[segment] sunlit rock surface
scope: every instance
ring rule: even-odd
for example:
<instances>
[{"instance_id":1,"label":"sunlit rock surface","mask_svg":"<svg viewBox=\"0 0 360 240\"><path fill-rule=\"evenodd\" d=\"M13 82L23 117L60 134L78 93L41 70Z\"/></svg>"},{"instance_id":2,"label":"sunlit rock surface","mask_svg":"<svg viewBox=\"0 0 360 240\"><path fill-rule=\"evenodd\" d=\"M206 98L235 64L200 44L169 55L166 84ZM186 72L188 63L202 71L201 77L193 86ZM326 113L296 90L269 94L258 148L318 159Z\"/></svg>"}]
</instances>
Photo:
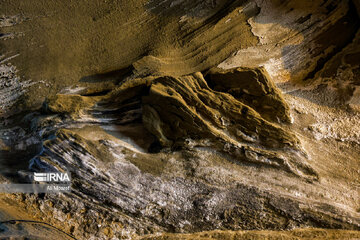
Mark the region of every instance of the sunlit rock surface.
<instances>
[{"instance_id":1,"label":"sunlit rock surface","mask_svg":"<svg viewBox=\"0 0 360 240\"><path fill-rule=\"evenodd\" d=\"M0 237L14 237L66 239L67 235L53 227L57 228L80 239L250 239L276 238L289 239L355 239L360 237L360 144L360 93L359 2L355 1L282 1L272 0L156 1L131 1L111 0L106 1L6 0L0 2L0 182L31 182L26 172L70 171L72 176L72 192L59 194L0 194L0 221L15 219L36 220L53 226L42 226L26 223L0 223Z\"/></svg>"}]
</instances>

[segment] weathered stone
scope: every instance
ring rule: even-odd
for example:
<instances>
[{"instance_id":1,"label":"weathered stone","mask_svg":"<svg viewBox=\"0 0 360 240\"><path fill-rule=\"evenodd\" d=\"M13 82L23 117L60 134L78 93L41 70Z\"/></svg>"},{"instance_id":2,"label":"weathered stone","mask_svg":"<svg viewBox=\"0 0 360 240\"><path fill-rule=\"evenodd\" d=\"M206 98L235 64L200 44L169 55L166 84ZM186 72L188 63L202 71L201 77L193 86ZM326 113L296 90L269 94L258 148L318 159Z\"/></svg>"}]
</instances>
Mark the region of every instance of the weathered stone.
<instances>
[{"instance_id":1,"label":"weathered stone","mask_svg":"<svg viewBox=\"0 0 360 240\"><path fill-rule=\"evenodd\" d=\"M71 114L71 113L75 114L82 110L86 108L88 108L95 104L96 98L91 98L78 95L72 95L58 94L51 97L47 98L45 102L44 101L43 109L46 111L53 113L64 113Z\"/></svg>"},{"instance_id":2,"label":"weathered stone","mask_svg":"<svg viewBox=\"0 0 360 240\"><path fill-rule=\"evenodd\" d=\"M168 146L177 141L187 138L201 139L202 138L221 138L228 142L233 142L233 139L242 142L255 142L270 148L292 147L297 150L299 141L293 134L263 119L254 109L231 96L231 95L212 90L208 86L200 72L196 74L177 78L171 77L161 77L153 81L148 96L143 97L143 120L150 130L159 140L164 146ZM256 83L247 85L251 88L255 89L260 87Z\"/></svg>"},{"instance_id":3,"label":"weathered stone","mask_svg":"<svg viewBox=\"0 0 360 240\"><path fill-rule=\"evenodd\" d=\"M299 1L187 0L91 0L64 1L52 0L1 0L0 38L0 115L6 117L0 120L0 182L33 182L28 170L39 172L70 171L72 175L72 191L64 194L0 194L0 220L28 218L52 225L80 239L142 239L191 239L323 238L327 239L358 238L359 232L323 229L360 229L358 190L360 148L359 25L359 1L326 0ZM60 232L21 223L9 226L0 223L0 237L45 238L65 239ZM18 205L28 213L12 208Z\"/></svg>"},{"instance_id":4,"label":"weathered stone","mask_svg":"<svg viewBox=\"0 0 360 240\"><path fill-rule=\"evenodd\" d=\"M201 73L196 73L192 75L180 77L159 77L152 82L148 95L142 98L143 108L143 124L158 140L163 147L184 147L188 138L197 141L209 139L213 148L228 153L239 161L247 161L262 165L267 165L285 170L296 175L316 177L317 175L313 169L308 166L304 156L296 156L289 150L301 152L301 147L298 139L293 133L265 120L252 108L228 94L210 89ZM248 88L252 91L258 88L265 88L269 85L249 84Z\"/></svg>"},{"instance_id":5,"label":"weathered stone","mask_svg":"<svg viewBox=\"0 0 360 240\"><path fill-rule=\"evenodd\" d=\"M257 68L253 69L249 68L238 68L226 70L218 68L215 68L210 70L207 74L209 86L213 89L217 91L225 92L230 94L240 101L251 107L259 113L264 118L270 121L277 122L281 121L291 123L290 110L281 93L272 81L264 68Z\"/></svg>"}]
</instances>

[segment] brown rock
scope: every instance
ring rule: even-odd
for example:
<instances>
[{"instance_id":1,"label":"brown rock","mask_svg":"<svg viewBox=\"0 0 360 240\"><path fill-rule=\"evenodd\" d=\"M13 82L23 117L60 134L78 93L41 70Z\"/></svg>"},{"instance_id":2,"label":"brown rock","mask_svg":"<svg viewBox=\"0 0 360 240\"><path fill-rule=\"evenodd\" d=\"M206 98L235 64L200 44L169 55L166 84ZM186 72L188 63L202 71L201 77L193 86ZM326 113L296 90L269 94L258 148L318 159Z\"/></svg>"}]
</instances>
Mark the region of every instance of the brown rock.
<instances>
[{"instance_id":1,"label":"brown rock","mask_svg":"<svg viewBox=\"0 0 360 240\"><path fill-rule=\"evenodd\" d=\"M267 120L276 122L280 121L289 123L291 121L290 114L290 110L287 104L283 98L281 92L272 81L264 68L238 68L227 70L216 68L212 68L208 74L208 82L210 87L214 90L229 93L237 99L248 105L261 114L261 116Z\"/></svg>"},{"instance_id":2,"label":"brown rock","mask_svg":"<svg viewBox=\"0 0 360 240\"><path fill-rule=\"evenodd\" d=\"M97 99L96 97L86 97L79 95L75 95L57 94L57 95L47 98L44 105L45 110L54 113L77 113L82 109L91 107L94 104Z\"/></svg>"}]
</instances>

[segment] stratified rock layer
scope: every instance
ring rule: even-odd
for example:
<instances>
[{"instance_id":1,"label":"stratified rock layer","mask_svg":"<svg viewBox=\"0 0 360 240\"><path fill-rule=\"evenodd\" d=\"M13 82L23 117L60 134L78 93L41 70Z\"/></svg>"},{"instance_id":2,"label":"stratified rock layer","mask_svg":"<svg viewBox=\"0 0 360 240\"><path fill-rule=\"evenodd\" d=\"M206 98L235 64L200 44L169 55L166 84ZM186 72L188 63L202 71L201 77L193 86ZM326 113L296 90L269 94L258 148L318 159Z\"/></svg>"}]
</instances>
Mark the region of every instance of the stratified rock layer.
<instances>
[{"instance_id":1,"label":"stratified rock layer","mask_svg":"<svg viewBox=\"0 0 360 240\"><path fill-rule=\"evenodd\" d=\"M283 121L281 122L291 123L290 110L282 95L282 94L270 79L270 77L264 68L258 68L254 69L246 68L238 68L227 70L217 68L213 68L207 74L208 82L210 87L217 91L225 92L229 93L237 99L256 110L264 118L269 121L278 122Z\"/></svg>"},{"instance_id":2,"label":"stratified rock layer","mask_svg":"<svg viewBox=\"0 0 360 240\"><path fill-rule=\"evenodd\" d=\"M144 110L144 122L160 140L162 144L166 146L179 139L192 138L199 139L213 137L219 137L226 139L232 137L242 141L257 142L266 146L277 147L285 147L283 146L296 147L298 141L295 137L282 129L266 121L252 108L235 99L231 95L211 90L208 86L202 75L199 73L193 75L176 78L172 77L160 77L153 81L150 88L149 95L143 98ZM227 130L230 136L227 137L221 130ZM249 86L258 85L255 82ZM240 138L243 136L248 136L248 138Z\"/></svg>"},{"instance_id":3,"label":"stratified rock layer","mask_svg":"<svg viewBox=\"0 0 360 240\"><path fill-rule=\"evenodd\" d=\"M359 200L359 161L360 157L359 130L359 6L358 1L326 0L300 1L246 0L219 0L215 1L191 0L92 0L67 1L49 0L2 0L1 4L0 35L0 116L4 116L0 123L0 182L22 181L32 183L27 170L39 172L68 171L72 172L72 192L63 194L27 195L23 194L5 195L1 202L17 203L36 219L53 224L80 239L135 239L150 234L149 238L199 238L205 236L217 238L256 237L257 233L232 232L227 230L286 230L311 227L356 230L360 229ZM258 234L303 237L317 235L337 238L338 232L319 230L297 230L284 234L264 231ZM0 224L0 234L11 234L14 229ZM357 237L357 232L340 232L346 237Z\"/></svg>"},{"instance_id":4,"label":"stratified rock layer","mask_svg":"<svg viewBox=\"0 0 360 240\"><path fill-rule=\"evenodd\" d=\"M171 77L161 77L154 80L151 85L148 96L143 97L143 121L146 128L157 137L162 146L183 145L186 141L206 139L213 143L207 145L229 153L239 159L281 168L296 174L315 174L311 168L306 166L305 159L299 155L293 157L289 150L300 151L299 141L295 135L288 131L267 121L251 107L239 101L230 95L210 89L201 73L196 74L177 78ZM249 78L247 88L251 90L259 87L259 82L253 81ZM264 82L260 86L266 91L272 87L272 92L277 91L272 84ZM241 91L243 87L235 89Z\"/></svg>"}]
</instances>

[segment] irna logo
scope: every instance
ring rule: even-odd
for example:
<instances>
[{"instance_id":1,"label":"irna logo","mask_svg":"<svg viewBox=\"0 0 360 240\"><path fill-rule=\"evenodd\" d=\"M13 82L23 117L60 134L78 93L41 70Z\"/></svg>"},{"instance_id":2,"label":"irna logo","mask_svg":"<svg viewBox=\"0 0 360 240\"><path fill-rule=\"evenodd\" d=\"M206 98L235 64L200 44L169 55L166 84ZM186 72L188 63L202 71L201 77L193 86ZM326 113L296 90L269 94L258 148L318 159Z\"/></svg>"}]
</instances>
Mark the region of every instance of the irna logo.
<instances>
[{"instance_id":1,"label":"irna logo","mask_svg":"<svg viewBox=\"0 0 360 240\"><path fill-rule=\"evenodd\" d=\"M34 173L34 180L38 182L71 182L69 173Z\"/></svg>"}]
</instances>

